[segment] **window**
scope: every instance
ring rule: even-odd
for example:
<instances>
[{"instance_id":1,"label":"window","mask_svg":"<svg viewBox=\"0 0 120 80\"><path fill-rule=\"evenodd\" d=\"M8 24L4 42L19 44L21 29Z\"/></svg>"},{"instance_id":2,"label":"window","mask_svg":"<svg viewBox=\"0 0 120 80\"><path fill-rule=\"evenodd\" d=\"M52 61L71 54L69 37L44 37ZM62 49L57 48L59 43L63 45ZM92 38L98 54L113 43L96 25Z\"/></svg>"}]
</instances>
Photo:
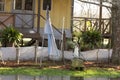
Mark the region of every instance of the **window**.
<instances>
[{"instance_id":1,"label":"window","mask_svg":"<svg viewBox=\"0 0 120 80\"><path fill-rule=\"evenodd\" d=\"M5 4L4 0L0 0L0 11L4 11L4 2Z\"/></svg>"},{"instance_id":2,"label":"window","mask_svg":"<svg viewBox=\"0 0 120 80\"><path fill-rule=\"evenodd\" d=\"M15 9L20 10L22 9L22 0L16 0L15 5Z\"/></svg>"},{"instance_id":3,"label":"window","mask_svg":"<svg viewBox=\"0 0 120 80\"><path fill-rule=\"evenodd\" d=\"M32 10L33 0L25 0L25 10Z\"/></svg>"},{"instance_id":4,"label":"window","mask_svg":"<svg viewBox=\"0 0 120 80\"><path fill-rule=\"evenodd\" d=\"M48 5L49 9L50 11L51 9L51 0L43 0L43 10L46 10Z\"/></svg>"},{"instance_id":5,"label":"window","mask_svg":"<svg viewBox=\"0 0 120 80\"><path fill-rule=\"evenodd\" d=\"M15 0L15 10L33 10L33 0Z\"/></svg>"}]
</instances>

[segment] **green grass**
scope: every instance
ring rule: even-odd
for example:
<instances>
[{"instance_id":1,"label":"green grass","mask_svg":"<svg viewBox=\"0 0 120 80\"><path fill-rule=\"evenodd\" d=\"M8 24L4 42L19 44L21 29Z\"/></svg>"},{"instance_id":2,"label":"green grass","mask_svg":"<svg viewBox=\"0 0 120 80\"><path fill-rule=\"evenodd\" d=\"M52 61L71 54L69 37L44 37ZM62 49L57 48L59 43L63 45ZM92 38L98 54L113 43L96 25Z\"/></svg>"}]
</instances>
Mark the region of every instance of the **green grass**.
<instances>
[{"instance_id":1,"label":"green grass","mask_svg":"<svg viewBox=\"0 0 120 80\"><path fill-rule=\"evenodd\" d=\"M44 75L48 76L46 75L51 76L60 76L64 75L69 76L75 76L80 77L78 76L82 77L80 76L85 77L120 77L120 70L116 70L111 68L103 69L105 68L90 68L83 71L78 71L68 70L54 69L47 68L41 69L36 68L32 67L33 68L24 67L16 68L12 68L6 67L8 68L1 67L0 70L0 74L3 75L11 75L18 74L25 75L40 76Z\"/></svg>"}]
</instances>

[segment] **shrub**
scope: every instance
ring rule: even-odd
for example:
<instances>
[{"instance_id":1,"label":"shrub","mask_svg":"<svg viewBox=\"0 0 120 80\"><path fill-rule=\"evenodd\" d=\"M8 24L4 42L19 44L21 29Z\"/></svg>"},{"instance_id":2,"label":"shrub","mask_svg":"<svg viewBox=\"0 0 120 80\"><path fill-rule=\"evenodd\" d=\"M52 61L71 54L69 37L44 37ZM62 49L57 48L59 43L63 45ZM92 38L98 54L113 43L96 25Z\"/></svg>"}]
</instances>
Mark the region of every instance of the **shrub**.
<instances>
[{"instance_id":1,"label":"shrub","mask_svg":"<svg viewBox=\"0 0 120 80\"><path fill-rule=\"evenodd\" d=\"M99 46L101 40L101 36L100 32L94 30L90 30L90 31L83 32L81 36L83 44L86 45L90 45L88 46L92 49Z\"/></svg>"},{"instance_id":2,"label":"shrub","mask_svg":"<svg viewBox=\"0 0 120 80\"><path fill-rule=\"evenodd\" d=\"M6 29L1 30L0 34L1 32L1 40L2 46L6 46L4 47L9 46L17 45L18 46L22 38L22 34L17 30L12 27L14 26L9 26L5 28Z\"/></svg>"},{"instance_id":3,"label":"shrub","mask_svg":"<svg viewBox=\"0 0 120 80\"><path fill-rule=\"evenodd\" d=\"M67 51L68 50L73 50L74 49L74 45L75 45L73 41L71 39L67 39L66 42Z\"/></svg>"}]
</instances>

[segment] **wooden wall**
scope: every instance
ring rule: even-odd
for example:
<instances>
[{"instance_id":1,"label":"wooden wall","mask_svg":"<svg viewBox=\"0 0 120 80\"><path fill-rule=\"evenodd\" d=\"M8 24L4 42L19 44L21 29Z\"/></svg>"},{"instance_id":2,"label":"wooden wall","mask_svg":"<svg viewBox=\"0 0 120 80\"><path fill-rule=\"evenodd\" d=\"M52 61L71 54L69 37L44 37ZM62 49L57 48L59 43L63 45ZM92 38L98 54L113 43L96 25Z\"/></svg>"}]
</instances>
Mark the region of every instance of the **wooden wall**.
<instances>
[{"instance_id":1,"label":"wooden wall","mask_svg":"<svg viewBox=\"0 0 120 80\"><path fill-rule=\"evenodd\" d=\"M56 27L59 29L62 27L63 21L63 16L65 19L65 25L64 25L66 29L70 29L71 25L71 14L72 0L51 0L52 2L51 10L50 13L51 23ZM5 0L5 12L12 12L13 3L11 2L14 0ZM43 10L43 0L39 0L42 2L40 2L41 8L41 14L45 19L46 17L46 12L47 11ZM35 0L35 6L34 4L35 7L35 11L34 9L36 15L38 12L38 0ZM42 18L40 18L40 27L44 27L45 23L45 20ZM35 17L34 26L37 27L37 17Z\"/></svg>"},{"instance_id":2,"label":"wooden wall","mask_svg":"<svg viewBox=\"0 0 120 80\"><path fill-rule=\"evenodd\" d=\"M52 2L51 10L50 13L51 23L56 27L60 29L62 27L63 21L63 16L65 19L65 25L64 25L66 29L70 29L71 25L71 5L72 7L71 3L72 5L72 0L51 0ZM43 0L41 0L41 15L45 17L43 18L46 18L46 12L47 11L43 10ZM41 27L44 27L45 22L46 21L41 18L40 25L41 23ZM36 9L35 8L36 12L35 12L36 14L38 10L37 9L38 6L37 5L38 4L36 0Z\"/></svg>"},{"instance_id":3,"label":"wooden wall","mask_svg":"<svg viewBox=\"0 0 120 80\"><path fill-rule=\"evenodd\" d=\"M5 12L11 12L12 8L12 0L5 0Z\"/></svg>"}]
</instances>

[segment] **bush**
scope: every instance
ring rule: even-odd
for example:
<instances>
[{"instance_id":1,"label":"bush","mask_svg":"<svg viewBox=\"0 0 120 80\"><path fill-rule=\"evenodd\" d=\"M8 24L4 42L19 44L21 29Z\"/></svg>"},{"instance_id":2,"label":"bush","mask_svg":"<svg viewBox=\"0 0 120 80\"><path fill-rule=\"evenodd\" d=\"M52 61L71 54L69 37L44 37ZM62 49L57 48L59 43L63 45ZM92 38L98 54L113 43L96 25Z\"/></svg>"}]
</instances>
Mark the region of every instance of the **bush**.
<instances>
[{"instance_id":1,"label":"bush","mask_svg":"<svg viewBox=\"0 0 120 80\"><path fill-rule=\"evenodd\" d=\"M5 28L6 29L1 30L0 34L1 32L1 40L2 46L6 46L4 47L8 46L12 46L17 45L18 46L22 38L22 34L17 30L12 27L14 26L9 26Z\"/></svg>"},{"instance_id":2,"label":"bush","mask_svg":"<svg viewBox=\"0 0 120 80\"><path fill-rule=\"evenodd\" d=\"M75 45L73 41L70 39L68 39L66 40L67 50L73 50L74 49L74 45Z\"/></svg>"},{"instance_id":3,"label":"bush","mask_svg":"<svg viewBox=\"0 0 120 80\"><path fill-rule=\"evenodd\" d=\"M100 32L94 30L90 30L90 31L83 32L81 36L83 44L86 45L90 45L88 46L92 49L99 46L101 40L101 36Z\"/></svg>"}]
</instances>

